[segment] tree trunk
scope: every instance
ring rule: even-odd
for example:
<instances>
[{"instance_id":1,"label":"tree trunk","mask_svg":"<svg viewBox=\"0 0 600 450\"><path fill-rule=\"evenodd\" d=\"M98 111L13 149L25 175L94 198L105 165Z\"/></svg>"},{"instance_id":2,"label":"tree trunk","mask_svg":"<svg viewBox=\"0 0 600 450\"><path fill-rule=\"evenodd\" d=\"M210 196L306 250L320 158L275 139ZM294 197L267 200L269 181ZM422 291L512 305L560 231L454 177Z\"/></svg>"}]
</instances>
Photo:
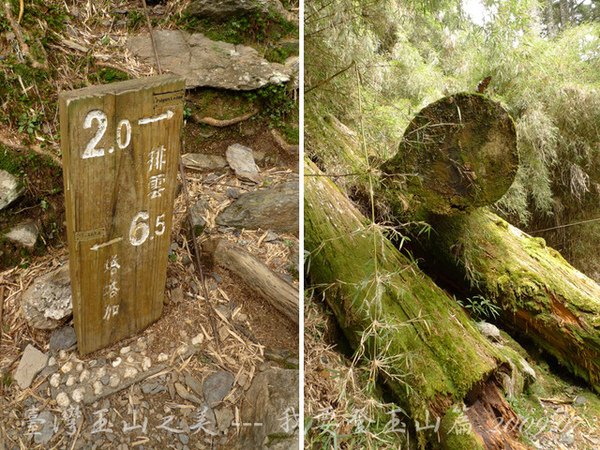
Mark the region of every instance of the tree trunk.
<instances>
[{"instance_id":1,"label":"tree trunk","mask_svg":"<svg viewBox=\"0 0 600 450\"><path fill-rule=\"evenodd\" d=\"M511 120L499 105L488 106L495 113L482 122L480 112L487 104L481 97L461 94L440 100L422 110L408 127L397 155L381 166L383 171L428 173L429 167L434 167L438 177L426 175L422 184L402 186L404 190L395 188L392 182L394 177L384 178L377 200L391 208L391 216L402 222L408 210L397 200L405 191L414 196L408 205L417 204L417 211L430 211L415 217L424 216L434 229L429 238L416 237L423 247L427 264L433 264L437 274L453 271L453 284L469 281L471 291L500 306L502 325L516 335L526 336L557 359L574 374L586 380L596 391L600 392L600 286L572 267L554 250L547 247L542 239L531 238L490 212L481 209L468 214L450 215L461 208L439 208L445 192L451 192L445 205L466 205L470 208L493 203L495 195L478 197L455 176L455 158L446 155L459 154L462 161L475 161L475 181L485 180L485 186L502 186L501 180L494 179L513 169L514 156L503 160L502 149L512 155L516 137ZM457 121L449 114L456 110L466 124L465 128L453 128L442 138L436 138L438 131L430 125ZM414 135L413 129L420 130L426 125L431 132L415 140L429 143L412 148L408 143ZM439 184L456 188L440 189ZM506 189L502 188L495 191L498 195Z\"/></svg>"},{"instance_id":2,"label":"tree trunk","mask_svg":"<svg viewBox=\"0 0 600 450\"><path fill-rule=\"evenodd\" d=\"M243 249L236 245L223 239L216 239L204 242L202 247L214 263L230 271L237 276L254 292L266 300L278 311L296 325L299 323L299 306L298 289L280 277L259 260Z\"/></svg>"},{"instance_id":3,"label":"tree trunk","mask_svg":"<svg viewBox=\"0 0 600 450\"><path fill-rule=\"evenodd\" d=\"M401 406L412 419L422 423L442 417L440 431L443 448L455 449L474 448L523 448L511 432L496 434L486 433L483 428L496 418L492 415L483 421L477 411L493 411L484 393L497 392L489 398L502 404L503 419L517 419L498 389L497 374L508 369L508 359L476 330L462 309L389 242L378 227L370 224L332 182L323 176L313 164L307 162L305 190L305 245L310 254L307 264L308 275L313 286L319 287L351 345L373 370L373 377L385 382ZM460 436L452 432L452 421L456 422L456 411L453 406L461 403L466 398L479 406L467 420L482 426L474 428L476 433ZM425 435L421 430L419 440L422 447L427 439L439 446L436 435Z\"/></svg>"},{"instance_id":4,"label":"tree trunk","mask_svg":"<svg viewBox=\"0 0 600 450\"><path fill-rule=\"evenodd\" d=\"M452 215L494 203L504 195L514 180L518 165L515 127L512 119L501 105L480 94L462 93L443 98L422 109L406 129L397 154L381 166L383 174L382 182L387 192L386 197L397 212L404 211L413 219L422 219L429 213Z\"/></svg>"},{"instance_id":5,"label":"tree trunk","mask_svg":"<svg viewBox=\"0 0 600 450\"><path fill-rule=\"evenodd\" d=\"M554 249L547 247L543 239L530 237L489 211L483 210L464 217L440 218L431 222L434 230L430 235L430 239L422 242L426 251L428 264L432 264L435 271L449 275L464 288L483 297L501 307L500 323L513 335L528 338L554 357L573 374L586 380L600 394L600 286L567 263Z\"/></svg>"}]
</instances>

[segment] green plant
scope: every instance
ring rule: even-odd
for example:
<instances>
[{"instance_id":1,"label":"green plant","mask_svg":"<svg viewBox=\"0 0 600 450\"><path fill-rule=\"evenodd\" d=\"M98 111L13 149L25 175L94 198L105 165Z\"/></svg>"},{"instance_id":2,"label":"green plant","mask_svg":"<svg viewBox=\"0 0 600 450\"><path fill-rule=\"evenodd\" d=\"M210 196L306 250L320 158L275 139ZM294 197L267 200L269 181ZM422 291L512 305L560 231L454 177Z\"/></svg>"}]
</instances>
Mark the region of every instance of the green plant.
<instances>
[{"instance_id":1,"label":"green plant","mask_svg":"<svg viewBox=\"0 0 600 450\"><path fill-rule=\"evenodd\" d=\"M183 110L183 116L184 120L187 120L191 118L192 116L192 108L186 105Z\"/></svg>"},{"instance_id":2,"label":"green plant","mask_svg":"<svg viewBox=\"0 0 600 450\"><path fill-rule=\"evenodd\" d=\"M41 122L41 118L37 113L31 112L30 114L24 113L19 116L18 123L18 132L25 132L32 137L36 132L40 130Z\"/></svg>"},{"instance_id":3,"label":"green plant","mask_svg":"<svg viewBox=\"0 0 600 450\"><path fill-rule=\"evenodd\" d=\"M480 319L485 318L490 319L494 319L499 316L501 308L490 301L486 298L480 295L476 295L472 297L468 297L463 300L457 299L456 300L460 305L471 312L476 318Z\"/></svg>"},{"instance_id":4,"label":"green plant","mask_svg":"<svg viewBox=\"0 0 600 450\"><path fill-rule=\"evenodd\" d=\"M138 10L132 10L128 12L127 21L127 25L130 30L135 30L141 27L143 23L144 19L144 16L142 12Z\"/></svg>"}]
</instances>

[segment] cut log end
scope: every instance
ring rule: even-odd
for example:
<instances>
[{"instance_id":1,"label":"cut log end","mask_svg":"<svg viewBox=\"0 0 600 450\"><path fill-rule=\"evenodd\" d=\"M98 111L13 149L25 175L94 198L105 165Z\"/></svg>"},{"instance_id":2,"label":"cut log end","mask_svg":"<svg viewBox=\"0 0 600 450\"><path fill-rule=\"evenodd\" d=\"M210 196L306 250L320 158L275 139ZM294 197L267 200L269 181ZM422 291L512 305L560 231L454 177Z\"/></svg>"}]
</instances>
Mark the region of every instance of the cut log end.
<instances>
[{"instance_id":1,"label":"cut log end","mask_svg":"<svg viewBox=\"0 0 600 450\"><path fill-rule=\"evenodd\" d=\"M384 174L383 185L385 189L391 189L397 192L401 202L416 214L427 212L443 215L451 215L494 203L504 195L514 180L518 165L518 156L514 123L506 110L499 104L482 95L463 93L444 98L427 106L415 117L406 130L397 154L380 168Z\"/></svg>"}]
</instances>

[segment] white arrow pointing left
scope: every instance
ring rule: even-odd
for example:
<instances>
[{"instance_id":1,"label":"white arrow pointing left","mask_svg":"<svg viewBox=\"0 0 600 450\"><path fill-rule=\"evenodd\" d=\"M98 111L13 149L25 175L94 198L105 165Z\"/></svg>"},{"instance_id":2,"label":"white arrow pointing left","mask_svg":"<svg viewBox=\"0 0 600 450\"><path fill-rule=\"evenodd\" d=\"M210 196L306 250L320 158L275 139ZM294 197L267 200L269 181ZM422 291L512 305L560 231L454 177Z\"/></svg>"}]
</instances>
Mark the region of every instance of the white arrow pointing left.
<instances>
[{"instance_id":1,"label":"white arrow pointing left","mask_svg":"<svg viewBox=\"0 0 600 450\"><path fill-rule=\"evenodd\" d=\"M170 119L174 116L174 112L170 110L168 110L168 111L164 113L154 117L145 118L141 119L138 120L138 124L141 125L147 124L160 121L162 120L166 120Z\"/></svg>"}]
</instances>

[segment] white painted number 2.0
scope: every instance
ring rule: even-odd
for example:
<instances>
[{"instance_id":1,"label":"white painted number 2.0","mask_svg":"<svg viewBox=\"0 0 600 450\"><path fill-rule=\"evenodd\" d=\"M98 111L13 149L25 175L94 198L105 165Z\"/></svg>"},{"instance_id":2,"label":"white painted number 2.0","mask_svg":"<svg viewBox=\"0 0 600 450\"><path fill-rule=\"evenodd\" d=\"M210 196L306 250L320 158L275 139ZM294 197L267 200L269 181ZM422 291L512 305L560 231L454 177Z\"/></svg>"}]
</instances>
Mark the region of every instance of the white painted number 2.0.
<instances>
[{"instance_id":1,"label":"white painted number 2.0","mask_svg":"<svg viewBox=\"0 0 600 450\"><path fill-rule=\"evenodd\" d=\"M132 221L129 232L129 237L130 243L134 246L140 246L147 240L150 235L150 227L148 223L149 219L149 213L142 211L135 216ZM154 229L154 234L158 236L163 235L166 230L165 218L165 214L162 214L156 217L156 221Z\"/></svg>"},{"instance_id":2,"label":"white painted number 2.0","mask_svg":"<svg viewBox=\"0 0 600 450\"><path fill-rule=\"evenodd\" d=\"M105 148L97 148L97 146L102 139L107 129L108 123L107 115L101 110L91 110L86 116L84 120L83 129L91 129L95 121L99 124L94 136L88 142L82 155L82 159L101 157L105 155ZM116 128L116 143L119 149L124 149L130 144L132 131L131 125L129 120L123 118L118 124ZM108 153L114 153L114 147L109 147Z\"/></svg>"}]
</instances>

